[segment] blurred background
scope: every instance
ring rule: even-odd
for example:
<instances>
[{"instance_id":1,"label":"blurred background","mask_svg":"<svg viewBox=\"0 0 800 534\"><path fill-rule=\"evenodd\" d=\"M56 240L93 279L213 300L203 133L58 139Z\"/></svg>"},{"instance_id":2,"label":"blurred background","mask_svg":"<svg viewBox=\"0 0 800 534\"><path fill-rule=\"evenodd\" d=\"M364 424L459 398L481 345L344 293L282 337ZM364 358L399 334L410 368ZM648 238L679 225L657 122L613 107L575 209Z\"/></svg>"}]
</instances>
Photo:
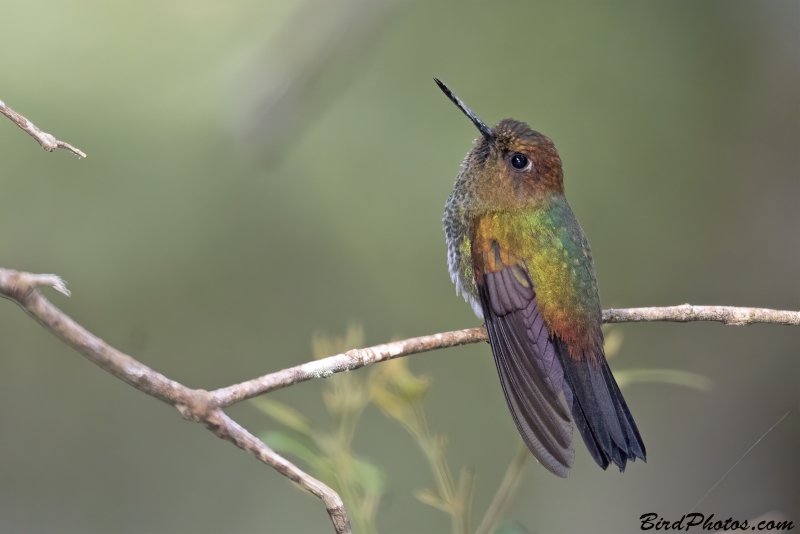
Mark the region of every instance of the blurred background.
<instances>
[{"instance_id":1,"label":"blurred background","mask_svg":"<svg viewBox=\"0 0 800 534\"><path fill-rule=\"evenodd\" d=\"M45 130L87 152L85 161L63 151L49 154L5 118L0 123L0 266L59 274L68 281L71 299L45 289L46 296L92 332L164 374L191 387L212 389L311 360L313 334L343 335L351 322L363 325L366 344L480 325L448 279L441 216L452 182L477 131L432 83L439 76L490 125L508 116L525 121L554 140L564 161L567 196L592 244L604 308L708 303L800 310L800 9L794 1L410 2L379 0L100 2L4 2L0 52L2 100ZM97 368L56 340L9 301L0 304L0 532L163 533L332 532L324 506L268 467ZM598 469L580 442L570 478L559 480L531 461L509 515L532 532L636 532L645 512L679 520L788 409L790 413L706 498L697 511L742 520L775 510L800 523L800 418L798 414L800 331L783 325L621 324L623 343L610 365L616 370L671 368L707 377L710 391L665 384L633 383L624 392L648 448L648 464L631 464L625 474ZM410 370L433 378L425 402L430 428L448 436L447 455L453 469L475 468L475 510L485 510L515 450L517 433L506 408L488 345L481 344L409 357ZM448 532L449 518L412 496L434 481L413 439L370 405L355 432L353 449L386 471L385 491L376 525L384 533ZM270 395L325 426L328 419L320 393L325 384L316 380ZM254 433L275 425L245 402L229 413Z\"/></svg>"}]
</instances>

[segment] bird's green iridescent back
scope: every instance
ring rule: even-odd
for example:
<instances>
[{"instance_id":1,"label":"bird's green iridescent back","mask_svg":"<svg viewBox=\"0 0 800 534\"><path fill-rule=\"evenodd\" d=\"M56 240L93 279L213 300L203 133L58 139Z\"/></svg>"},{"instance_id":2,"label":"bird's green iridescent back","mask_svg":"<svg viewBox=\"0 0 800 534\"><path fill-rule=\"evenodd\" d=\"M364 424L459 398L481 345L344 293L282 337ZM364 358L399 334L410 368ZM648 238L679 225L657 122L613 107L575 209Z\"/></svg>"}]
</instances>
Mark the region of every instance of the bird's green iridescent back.
<instances>
[{"instance_id":1,"label":"bird's green iridescent back","mask_svg":"<svg viewBox=\"0 0 800 534\"><path fill-rule=\"evenodd\" d=\"M451 250L451 270L463 292L475 303L478 299L475 276L482 276L481 271L491 272L500 269L503 265L476 265L475 258L483 251L487 251L494 241L499 247L506 265L522 262L533 282L540 311L551 335L556 335L569 344L575 357L580 358L582 353L592 354L600 335L601 312L592 257L587 240L564 196L557 193L550 193L530 202L526 207L496 211L481 209L470 210L462 208L463 224L458 224L448 230L463 230L462 239L457 240L457 250Z\"/></svg>"}]
</instances>

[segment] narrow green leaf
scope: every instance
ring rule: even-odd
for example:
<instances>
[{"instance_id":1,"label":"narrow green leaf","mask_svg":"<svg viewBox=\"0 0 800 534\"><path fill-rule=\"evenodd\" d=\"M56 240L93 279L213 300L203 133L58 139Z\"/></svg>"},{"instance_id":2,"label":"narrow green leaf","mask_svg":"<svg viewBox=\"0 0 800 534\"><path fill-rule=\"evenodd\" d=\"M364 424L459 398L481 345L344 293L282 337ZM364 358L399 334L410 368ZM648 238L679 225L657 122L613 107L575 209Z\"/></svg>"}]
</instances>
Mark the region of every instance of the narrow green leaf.
<instances>
[{"instance_id":1,"label":"narrow green leaf","mask_svg":"<svg viewBox=\"0 0 800 534\"><path fill-rule=\"evenodd\" d=\"M633 383L640 383L644 382L672 384L683 386L704 391L710 390L711 386L711 381L706 377L702 375L685 371L670 369L631 369L616 371L613 373L620 388L625 387Z\"/></svg>"},{"instance_id":2,"label":"narrow green leaf","mask_svg":"<svg viewBox=\"0 0 800 534\"><path fill-rule=\"evenodd\" d=\"M269 399L261 398L257 398L250 401L253 405L263 413L280 423L289 428L307 436L313 437L314 432L309 423L308 419L298 411L282 403Z\"/></svg>"},{"instance_id":3,"label":"narrow green leaf","mask_svg":"<svg viewBox=\"0 0 800 534\"><path fill-rule=\"evenodd\" d=\"M452 506L432 491L428 489L414 491L414 496L423 503L429 505L449 514L453 512Z\"/></svg>"},{"instance_id":4,"label":"narrow green leaf","mask_svg":"<svg viewBox=\"0 0 800 534\"><path fill-rule=\"evenodd\" d=\"M604 352L607 358L610 358L616 355L619 351L623 343L624 337L623 331L617 328L611 327L606 334L605 332Z\"/></svg>"},{"instance_id":5,"label":"narrow green leaf","mask_svg":"<svg viewBox=\"0 0 800 534\"><path fill-rule=\"evenodd\" d=\"M356 475L360 484L366 492L376 494L382 494L385 485L386 475L384 471L378 467L366 461L355 459L354 464Z\"/></svg>"},{"instance_id":6,"label":"narrow green leaf","mask_svg":"<svg viewBox=\"0 0 800 534\"><path fill-rule=\"evenodd\" d=\"M260 436L262 441L271 448L282 453L290 453L304 461L308 465L314 469L320 469L325 460L300 441L280 431L271 431Z\"/></svg>"}]
</instances>

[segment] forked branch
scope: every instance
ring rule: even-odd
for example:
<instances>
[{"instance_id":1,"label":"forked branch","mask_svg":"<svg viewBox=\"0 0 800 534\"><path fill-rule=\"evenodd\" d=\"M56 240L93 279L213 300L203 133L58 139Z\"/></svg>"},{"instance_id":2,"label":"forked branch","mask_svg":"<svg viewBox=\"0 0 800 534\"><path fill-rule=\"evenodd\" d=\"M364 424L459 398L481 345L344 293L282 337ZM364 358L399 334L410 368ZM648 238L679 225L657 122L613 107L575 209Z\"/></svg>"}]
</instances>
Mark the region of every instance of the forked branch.
<instances>
[{"instance_id":1,"label":"forked branch","mask_svg":"<svg viewBox=\"0 0 800 534\"><path fill-rule=\"evenodd\" d=\"M337 534L343 534L351 532L342 500L335 491L306 473L279 455L225 414L214 397L204 390L191 389L166 377L131 357L117 350L86 330L42 296L37 287L49 286L69 296L63 280L54 275L39 275L0 268L0 296L14 301L29 315L62 341L83 355L93 363L139 390L176 408L184 419L203 424L216 435L253 454L257 459L273 468L323 501L334 525Z\"/></svg>"},{"instance_id":2,"label":"forked branch","mask_svg":"<svg viewBox=\"0 0 800 534\"><path fill-rule=\"evenodd\" d=\"M351 351L300 365L210 392L198 389L192 389L170 379L112 347L86 330L43 297L36 288L47 285L69 296L63 280L53 274L39 275L0 268L0 296L15 302L46 329L95 364L139 390L176 408L185 419L203 424L216 435L251 453L263 462L323 500L337 534L350 533L350 525L341 499L335 491L288 462L224 413L222 408L256 396L314 378L325 378L335 373L357 369L375 363L413 354L484 341L488 338L483 327L454 331L419 337ZM612 309L603 311L603 321L609 323L651 321L718 321L731 325L762 323L800 325L800 312L718 306L693 306L687 305L659 308Z\"/></svg>"}]
</instances>

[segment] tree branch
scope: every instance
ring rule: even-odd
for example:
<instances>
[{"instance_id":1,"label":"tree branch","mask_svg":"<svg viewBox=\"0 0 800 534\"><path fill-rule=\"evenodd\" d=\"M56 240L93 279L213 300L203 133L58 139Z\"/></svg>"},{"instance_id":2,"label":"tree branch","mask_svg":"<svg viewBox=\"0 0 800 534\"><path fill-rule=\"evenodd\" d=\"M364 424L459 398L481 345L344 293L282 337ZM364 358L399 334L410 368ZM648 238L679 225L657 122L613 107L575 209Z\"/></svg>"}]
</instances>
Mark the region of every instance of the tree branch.
<instances>
[{"instance_id":1,"label":"tree branch","mask_svg":"<svg viewBox=\"0 0 800 534\"><path fill-rule=\"evenodd\" d=\"M307 474L277 454L260 440L238 424L228 416L220 409L215 409L205 422L207 428L220 438L229 441L238 447L255 455L257 459L274 468L280 473L321 499L325 505L337 534L351 533L351 529L342 500L338 494L326 485Z\"/></svg>"},{"instance_id":2,"label":"tree branch","mask_svg":"<svg viewBox=\"0 0 800 534\"><path fill-rule=\"evenodd\" d=\"M354 349L347 352L286 369L241 383L212 391L211 395L217 399L221 406L228 406L253 397L315 378L325 378L335 373L354 370L367 365L395 358L428 351L486 341L488 336L484 327L453 331L399 341L362 349ZM718 321L730 325L745 325L755 323L765 323L789 325L800 325L800 312L752 308L741 308L721 306L694 306L687 304L681 306L603 310L603 323L658 321L686 322L693 321Z\"/></svg>"},{"instance_id":3,"label":"tree branch","mask_svg":"<svg viewBox=\"0 0 800 534\"><path fill-rule=\"evenodd\" d=\"M210 392L199 389L192 389L170 379L112 347L86 330L43 297L36 287L49 286L69 296L63 280L53 274L33 274L0 268L0 296L12 300L47 330L101 368L141 391L175 407L185 419L203 424L216 435L249 452L322 500L338 534L351 533L350 526L341 498L336 492L287 461L226 415L222 408L265 393L315 378L324 378L339 372L354 370L371 364L404 356L483 341L487 339L486 329L480 327L429 335L350 351L304 364ZM650 321L718 321L731 325L762 323L800 325L800 312L718 306L685 306L654 308L612 309L603 311L603 322L610 323Z\"/></svg>"},{"instance_id":4,"label":"tree branch","mask_svg":"<svg viewBox=\"0 0 800 534\"><path fill-rule=\"evenodd\" d=\"M83 328L42 296L36 287L50 286L69 296L63 280L53 274L39 275L0 268L0 296L14 301L29 315L62 341L83 355L96 365L139 390L176 408L184 419L203 424L216 435L253 454L257 459L273 468L319 498L324 502L337 534L349 534L351 530L341 498L335 491L306 473L279 455L227 416L216 399L206 391L192 389L170 379L112 347Z\"/></svg>"},{"instance_id":5,"label":"tree branch","mask_svg":"<svg viewBox=\"0 0 800 534\"><path fill-rule=\"evenodd\" d=\"M622 309L609 309L603 311L603 323L610 323L662 321L677 322L711 321L721 322L727 325L742 326L757 323L792 325L796 326L800 325L800 312L755 308L746 308L723 306L695 306L688 304L678 306L666 307L653 307Z\"/></svg>"},{"instance_id":6,"label":"tree branch","mask_svg":"<svg viewBox=\"0 0 800 534\"><path fill-rule=\"evenodd\" d=\"M69 151L81 158L87 158L86 154L79 149L65 142L58 140L52 135L41 130L37 127L29 120L20 114L10 108L0 99L0 112L16 124L20 128L26 132L38 142L44 150L51 152L58 148L61 148Z\"/></svg>"},{"instance_id":7,"label":"tree branch","mask_svg":"<svg viewBox=\"0 0 800 534\"><path fill-rule=\"evenodd\" d=\"M361 349L355 349L336 355L306 363L231 386L212 391L211 395L224 407L279 389L315 378L326 378L336 373L354 370L372 364L404 356L483 341L488 338L484 326L442 333L403 340Z\"/></svg>"}]
</instances>

